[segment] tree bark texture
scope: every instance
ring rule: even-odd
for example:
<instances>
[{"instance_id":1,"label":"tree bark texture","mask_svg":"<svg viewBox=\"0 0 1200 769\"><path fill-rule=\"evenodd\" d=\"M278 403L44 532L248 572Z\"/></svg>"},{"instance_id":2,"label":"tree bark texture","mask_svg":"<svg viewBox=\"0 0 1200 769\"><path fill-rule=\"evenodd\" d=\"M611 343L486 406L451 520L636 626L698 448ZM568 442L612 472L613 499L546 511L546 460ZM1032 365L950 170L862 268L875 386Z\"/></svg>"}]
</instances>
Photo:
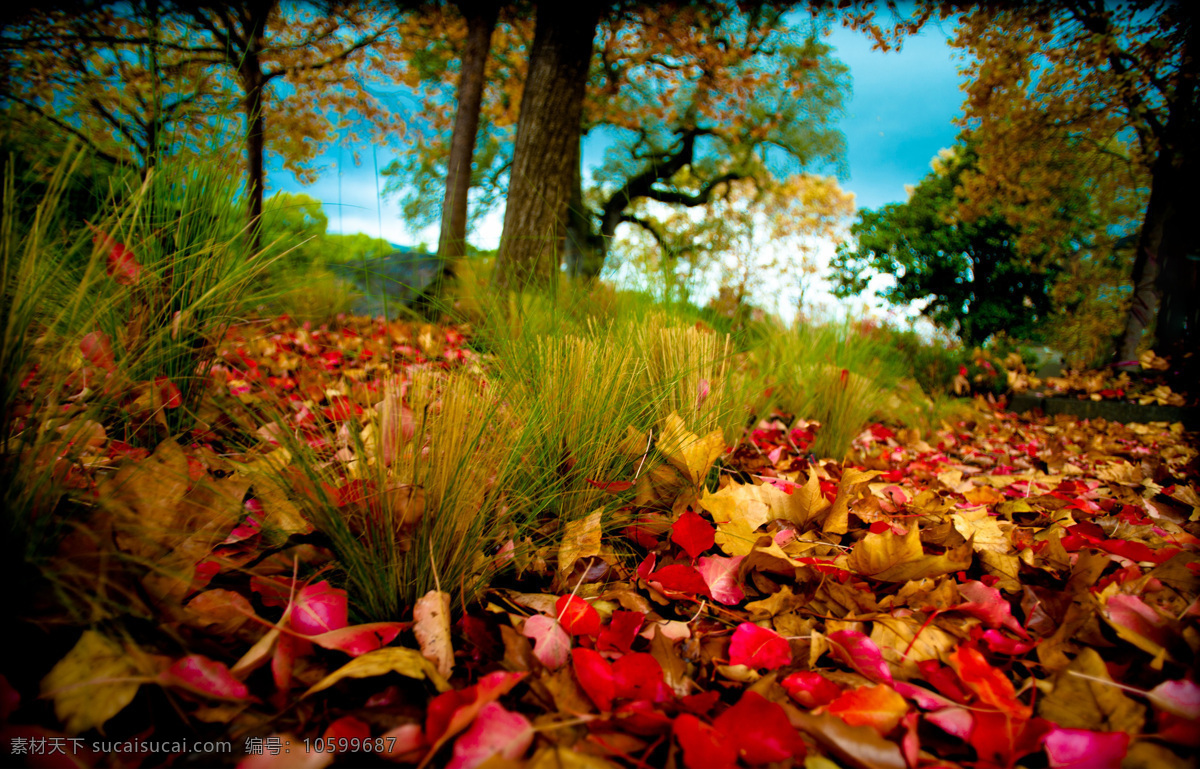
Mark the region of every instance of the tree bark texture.
<instances>
[{"instance_id":1,"label":"tree bark texture","mask_svg":"<svg viewBox=\"0 0 1200 769\"><path fill-rule=\"evenodd\" d=\"M251 251L255 254L261 250L261 230L265 177L264 166L265 144L265 130L264 110L266 79L262 66L261 56L264 40L266 23L275 0L253 0L244 6L244 28L246 37L244 53L237 65L239 77L243 88L243 103L247 125L247 149L248 161L247 175L248 217Z\"/></svg>"},{"instance_id":2,"label":"tree bark texture","mask_svg":"<svg viewBox=\"0 0 1200 769\"><path fill-rule=\"evenodd\" d=\"M521 104L503 228L494 284L502 290L518 290L528 287L550 290L556 281L573 179L572 163L578 164L583 101L594 36L599 21L600 5L594 0L566 3L556 0L543 0L537 4L537 17L528 73Z\"/></svg>"},{"instance_id":3,"label":"tree bark texture","mask_svg":"<svg viewBox=\"0 0 1200 769\"><path fill-rule=\"evenodd\" d=\"M485 81L485 69L493 32L498 18L499 4L491 0L461 0L457 4L466 21L468 33L460 64L460 76L457 88L457 109L451 143L438 249L438 255L444 277L454 276L456 261L465 256L468 198L472 174L472 163Z\"/></svg>"}]
</instances>

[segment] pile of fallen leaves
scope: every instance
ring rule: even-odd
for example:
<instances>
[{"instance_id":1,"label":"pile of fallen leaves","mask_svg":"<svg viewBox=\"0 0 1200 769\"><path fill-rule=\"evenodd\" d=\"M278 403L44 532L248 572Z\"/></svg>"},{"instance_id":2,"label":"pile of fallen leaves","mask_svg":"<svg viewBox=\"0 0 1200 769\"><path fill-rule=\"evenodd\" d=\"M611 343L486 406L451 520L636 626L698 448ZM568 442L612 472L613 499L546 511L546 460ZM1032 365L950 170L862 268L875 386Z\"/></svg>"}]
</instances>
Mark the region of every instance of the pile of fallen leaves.
<instances>
[{"instance_id":1,"label":"pile of fallen leaves","mask_svg":"<svg viewBox=\"0 0 1200 769\"><path fill-rule=\"evenodd\" d=\"M1184 767L1200 743L1200 690L1193 673L1200 646L1200 501L1196 443L1177 426L1025 419L982 408L976 419L927 434L875 424L858 437L858 462L826 463L805 454L817 425L764 418L733 447L718 435L694 436L673 422L657 446L678 478L673 498L629 507L620 526L597 514L564 524L555 541L516 563L505 550L491 556L502 572L479 605L451 606L448 593L433 590L395 622L352 624L349 596L335 584L333 554L293 502L296 493L259 472L273 455L230 456L224 439L239 425L221 414L283 404L294 427L319 446L332 429L365 416L382 397L379 382L400 367L479 366L458 329L353 319L336 328L303 328L283 319L231 332L213 375L215 405L193 432L140 450L98 431L70 460L95 508L58 550L58 580L97 600L87 626L67 626L47 608L22 619L22 637L42 646L7 659L0 704L6 762L79 766L230 765L273 767L348 765L732 767L747 766L865 767ZM122 603L138 621L117 623L100 598ZM619 495L642 478L591 479ZM348 511L361 502L348 477L341 498Z\"/></svg>"},{"instance_id":2,"label":"pile of fallen leaves","mask_svg":"<svg viewBox=\"0 0 1200 769\"><path fill-rule=\"evenodd\" d=\"M1178 376L1173 376L1171 362L1149 350L1141 354L1138 364L1141 368L1132 375L1128 372L1116 369L1084 370L1067 370L1061 376L1039 379L1031 374L1015 353L1005 360L1004 365L1008 387L1013 393L1034 392L1045 397L1064 397L1097 401L1116 400L1145 405L1178 406L1197 405L1196 395L1178 391ZM1177 389L1172 388L1173 381Z\"/></svg>"}]
</instances>

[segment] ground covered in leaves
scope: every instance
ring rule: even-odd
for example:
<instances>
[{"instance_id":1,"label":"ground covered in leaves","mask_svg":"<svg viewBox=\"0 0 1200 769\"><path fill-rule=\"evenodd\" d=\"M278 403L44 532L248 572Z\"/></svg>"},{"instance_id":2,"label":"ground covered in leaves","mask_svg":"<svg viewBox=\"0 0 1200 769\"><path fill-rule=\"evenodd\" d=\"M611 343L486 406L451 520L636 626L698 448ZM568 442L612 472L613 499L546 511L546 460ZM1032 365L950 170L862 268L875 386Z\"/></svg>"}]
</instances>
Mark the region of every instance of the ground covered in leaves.
<instances>
[{"instance_id":1,"label":"ground covered in leaves","mask_svg":"<svg viewBox=\"0 0 1200 769\"><path fill-rule=\"evenodd\" d=\"M492 587L476 605L451 606L448 593L432 591L395 622L357 623L330 552L293 502L302 489L268 481L260 471L279 455L231 455L229 414L273 401L287 408L293 426L319 445L343 423L370 418L393 365L441 368L482 365L456 330L363 320L315 330L279 320L232 331L213 376L219 396L232 405L192 432L139 449L96 426L71 462L71 482L98 501L54 559L57 581L88 597L93 617L68 619L38 590L11 632L21 653L6 656L0 701L6 765L319 767L324 765L734 767L1185 767L1200 744L1200 690L1193 673L1200 646L1200 504L1195 437L1174 426L1029 419L981 408L974 418L928 434L875 423L859 437L857 462L820 461L806 452L816 425L764 418L735 447L667 420L657 438L672 496L664 506L639 505L641 477L591 479L629 502L623 520L595 515L563 524L547 544L483 554L498 570ZM143 430L154 432L154 411L172 407L170 387L142 388ZM336 490L348 516L370 504L349 476ZM109 569L115 552L132 563L156 564L132 584ZM102 377L108 360L84 348L85 368ZM131 611L118 628L106 601Z\"/></svg>"}]
</instances>

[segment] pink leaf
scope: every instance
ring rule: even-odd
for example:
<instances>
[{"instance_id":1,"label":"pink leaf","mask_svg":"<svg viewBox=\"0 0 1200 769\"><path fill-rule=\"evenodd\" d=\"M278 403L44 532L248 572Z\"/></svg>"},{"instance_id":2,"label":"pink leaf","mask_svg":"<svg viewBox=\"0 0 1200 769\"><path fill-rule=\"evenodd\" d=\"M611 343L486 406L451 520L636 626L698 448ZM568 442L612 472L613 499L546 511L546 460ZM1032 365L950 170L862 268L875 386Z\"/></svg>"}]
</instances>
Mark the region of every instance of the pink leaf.
<instances>
[{"instance_id":1,"label":"pink leaf","mask_svg":"<svg viewBox=\"0 0 1200 769\"><path fill-rule=\"evenodd\" d=\"M494 756L515 760L521 757L532 743L534 734L532 724L522 715L508 711L496 702L491 702L481 708L471 727L455 743L452 758L446 769L473 769Z\"/></svg>"},{"instance_id":2,"label":"pink leaf","mask_svg":"<svg viewBox=\"0 0 1200 769\"><path fill-rule=\"evenodd\" d=\"M407 628L409 623L389 622L380 622L350 626L320 634L306 637L307 640L324 648L342 651L354 657L379 649L391 642L401 632Z\"/></svg>"},{"instance_id":3,"label":"pink leaf","mask_svg":"<svg viewBox=\"0 0 1200 769\"><path fill-rule=\"evenodd\" d=\"M877 645L861 632L849 630L843 630L827 634L833 654L860 674L877 683L893 684L893 676Z\"/></svg>"},{"instance_id":4,"label":"pink leaf","mask_svg":"<svg viewBox=\"0 0 1200 769\"><path fill-rule=\"evenodd\" d=\"M325 581L303 587L297 594L290 621L292 627L296 632L306 635L316 635L344 628L348 625L347 595L344 590L332 587Z\"/></svg>"},{"instance_id":5,"label":"pink leaf","mask_svg":"<svg viewBox=\"0 0 1200 769\"><path fill-rule=\"evenodd\" d=\"M987 586L976 580L969 580L958 583L958 593L968 601L953 607L954 610L967 613L980 619L990 627L1005 627L1025 639L1029 638L1027 632L1011 614L1011 605L1003 597L999 589Z\"/></svg>"},{"instance_id":6,"label":"pink leaf","mask_svg":"<svg viewBox=\"0 0 1200 769\"><path fill-rule=\"evenodd\" d=\"M790 663L792 658L790 646L787 640L773 631L747 622L742 622L734 632L729 649L730 663L734 665L744 665L750 668L774 670Z\"/></svg>"},{"instance_id":7,"label":"pink leaf","mask_svg":"<svg viewBox=\"0 0 1200 769\"><path fill-rule=\"evenodd\" d=\"M738 748L740 757L748 764L755 765L804 757L806 750L803 741L780 706L751 691L747 691L738 703L715 719L713 726L724 732Z\"/></svg>"},{"instance_id":8,"label":"pink leaf","mask_svg":"<svg viewBox=\"0 0 1200 769\"><path fill-rule=\"evenodd\" d=\"M721 556L702 556L697 563L697 570L706 582L714 600L726 605L734 605L741 602L745 596L737 580L738 570L744 556L729 557Z\"/></svg>"},{"instance_id":9,"label":"pink leaf","mask_svg":"<svg viewBox=\"0 0 1200 769\"><path fill-rule=\"evenodd\" d=\"M432 700L427 709L425 735L434 752L443 744L466 727L486 704L493 702L509 691L525 677L526 673L511 673L501 671L485 675L477 684L462 690L453 690L442 694Z\"/></svg>"},{"instance_id":10,"label":"pink leaf","mask_svg":"<svg viewBox=\"0 0 1200 769\"><path fill-rule=\"evenodd\" d=\"M685 551L693 560L702 553L712 547L715 542L715 528L694 511L686 509L672 525L671 540Z\"/></svg>"},{"instance_id":11,"label":"pink leaf","mask_svg":"<svg viewBox=\"0 0 1200 769\"><path fill-rule=\"evenodd\" d=\"M694 715L685 713L676 717L673 726L673 731L683 750L684 765L689 769L734 769L737 764L738 753L736 747L722 731L713 726L706 724Z\"/></svg>"},{"instance_id":12,"label":"pink leaf","mask_svg":"<svg viewBox=\"0 0 1200 769\"><path fill-rule=\"evenodd\" d=\"M600 711L611 712L613 699L616 693L616 686L612 666L595 650L583 648L576 648L571 651L573 671L581 687Z\"/></svg>"},{"instance_id":13,"label":"pink leaf","mask_svg":"<svg viewBox=\"0 0 1200 769\"><path fill-rule=\"evenodd\" d=\"M571 635L582 635L595 636L599 634L601 629L601 622L599 614L589 602L576 596L560 596L556 602L555 609L563 628Z\"/></svg>"},{"instance_id":14,"label":"pink leaf","mask_svg":"<svg viewBox=\"0 0 1200 769\"><path fill-rule=\"evenodd\" d=\"M560 624L554 619L538 613L526 619L522 632L526 637L535 640L533 655L546 667L553 670L560 668L566 663L571 645L571 639Z\"/></svg>"},{"instance_id":15,"label":"pink leaf","mask_svg":"<svg viewBox=\"0 0 1200 769\"><path fill-rule=\"evenodd\" d=\"M420 725L411 723L401 725L386 732L375 742L385 750L377 750L376 754L385 759L397 763L415 763L419 761L429 746L425 738L424 731Z\"/></svg>"},{"instance_id":16,"label":"pink leaf","mask_svg":"<svg viewBox=\"0 0 1200 769\"><path fill-rule=\"evenodd\" d=\"M1200 720L1200 686L1189 679L1164 681L1149 692L1149 699L1158 708L1174 715L1193 720Z\"/></svg>"},{"instance_id":17,"label":"pink leaf","mask_svg":"<svg viewBox=\"0 0 1200 769\"><path fill-rule=\"evenodd\" d=\"M212 660L202 655L192 654L176 662L158 676L159 683L165 686L174 686L211 698L231 700L245 700L250 698L249 692L245 684L233 677L227 666L220 662Z\"/></svg>"},{"instance_id":18,"label":"pink leaf","mask_svg":"<svg viewBox=\"0 0 1200 769\"><path fill-rule=\"evenodd\" d=\"M1127 753L1130 737L1126 732L1095 732L1086 730L1055 727L1044 737L1044 748L1049 759L1049 764L1052 769L1119 769Z\"/></svg>"}]
</instances>

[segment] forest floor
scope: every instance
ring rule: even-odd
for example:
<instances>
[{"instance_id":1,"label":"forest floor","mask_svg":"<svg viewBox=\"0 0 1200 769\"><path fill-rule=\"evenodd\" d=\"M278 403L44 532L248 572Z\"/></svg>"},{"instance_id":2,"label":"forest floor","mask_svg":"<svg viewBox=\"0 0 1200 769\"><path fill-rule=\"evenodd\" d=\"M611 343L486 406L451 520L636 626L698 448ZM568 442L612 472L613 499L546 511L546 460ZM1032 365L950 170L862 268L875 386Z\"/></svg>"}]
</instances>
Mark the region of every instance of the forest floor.
<instances>
[{"instance_id":1,"label":"forest floor","mask_svg":"<svg viewBox=\"0 0 1200 769\"><path fill-rule=\"evenodd\" d=\"M587 479L621 500L621 513L555 522L478 555L480 568L497 572L481 601L453 606L449 592L433 591L392 622L360 622L329 543L302 513L305 485L270 482L261 470L289 459L271 451L243 455L238 413L280 402L315 442L372 417L384 362L399 354L404 367L447 369L480 365L456 330L358 321L327 331L277 321L230 333L212 376L224 409L185 435L127 443L100 426L69 456L68 479L86 504L43 567L50 580L15 567L16 617L7 625L19 651L5 654L0 696L4 765L322 767L409 764L459 767L781 767L891 769L926 767L1188 767L1200 742L1200 687L1193 677L1200 645L1200 461L1196 436L1177 426L1018 416L977 400L971 417L929 432L876 423L859 435L853 461L833 462L808 455L811 428L763 418L734 445L677 428L651 501L640 495L639 477ZM331 492L348 515L369 515L372 497L349 469ZM327 445L331 467L346 445Z\"/></svg>"}]
</instances>

